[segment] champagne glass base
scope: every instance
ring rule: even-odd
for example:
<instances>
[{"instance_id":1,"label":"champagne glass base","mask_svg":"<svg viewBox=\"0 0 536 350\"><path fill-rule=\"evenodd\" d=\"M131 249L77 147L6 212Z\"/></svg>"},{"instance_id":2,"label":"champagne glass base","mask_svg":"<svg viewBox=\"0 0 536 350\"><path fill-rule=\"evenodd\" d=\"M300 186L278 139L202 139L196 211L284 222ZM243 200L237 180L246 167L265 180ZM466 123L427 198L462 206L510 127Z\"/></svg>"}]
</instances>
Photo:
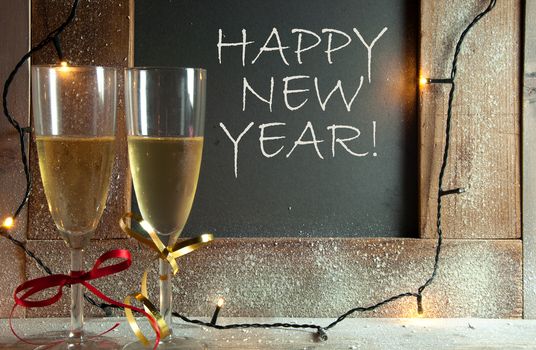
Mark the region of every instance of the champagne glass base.
<instances>
[{"instance_id":1,"label":"champagne glass base","mask_svg":"<svg viewBox=\"0 0 536 350\"><path fill-rule=\"evenodd\" d=\"M204 343L192 338L176 336L172 336L161 341L158 346L157 350L204 350L209 349L207 344ZM153 345L152 341L148 346L145 346L141 343L136 341L128 344L123 347L123 350L145 350L152 349L154 345Z\"/></svg>"},{"instance_id":2,"label":"champagne glass base","mask_svg":"<svg viewBox=\"0 0 536 350\"><path fill-rule=\"evenodd\" d=\"M34 350L94 350L98 349L105 350L121 350L121 345L108 337L100 336L96 334L88 333L85 334L81 342L72 342L68 337L70 332L60 331L56 331L54 332L50 332L40 335L33 336L29 338L24 339L35 344L44 344L39 346Z\"/></svg>"}]
</instances>

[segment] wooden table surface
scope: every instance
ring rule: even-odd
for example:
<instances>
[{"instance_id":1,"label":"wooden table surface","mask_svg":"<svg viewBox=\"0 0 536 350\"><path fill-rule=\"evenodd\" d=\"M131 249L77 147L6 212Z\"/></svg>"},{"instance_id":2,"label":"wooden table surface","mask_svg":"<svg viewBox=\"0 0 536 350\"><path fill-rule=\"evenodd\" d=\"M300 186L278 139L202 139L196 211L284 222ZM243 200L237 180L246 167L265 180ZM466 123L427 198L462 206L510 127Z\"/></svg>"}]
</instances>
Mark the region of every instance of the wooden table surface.
<instances>
[{"instance_id":1,"label":"wooden table surface","mask_svg":"<svg viewBox=\"0 0 536 350\"><path fill-rule=\"evenodd\" d=\"M206 343L208 349L276 349L280 350L291 349L372 349L376 350L395 349L536 349L536 320L445 319L363 319L355 318L346 320L328 333L329 339L325 342L317 342L310 331L274 329L230 330L221 331L179 323L174 325L175 333L199 339ZM18 319L13 322L19 334L26 337L46 331L53 331L67 329L68 319L60 319L56 318L42 319ZM91 331L100 332L112 326L117 322L121 322L120 326L108 335L123 344L135 339L123 318L87 319L86 328ZM33 349L33 347L17 341L9 329L7 320L0 320L0 349ZM218 323L223 324L239 322L312 322L324 325L330 322L326 319L220 318Z\"/></svg>"}]
</instances>

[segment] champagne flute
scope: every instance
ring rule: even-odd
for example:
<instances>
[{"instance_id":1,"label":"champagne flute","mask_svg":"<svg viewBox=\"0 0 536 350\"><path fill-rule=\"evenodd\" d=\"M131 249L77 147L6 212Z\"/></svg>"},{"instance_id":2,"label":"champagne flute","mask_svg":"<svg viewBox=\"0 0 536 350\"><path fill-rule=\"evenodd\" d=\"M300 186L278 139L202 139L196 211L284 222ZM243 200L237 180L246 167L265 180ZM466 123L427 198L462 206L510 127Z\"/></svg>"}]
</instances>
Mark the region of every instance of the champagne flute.
<instances>
[{"instance_id":1,"label":"champagne flute","mask_svg":"<svg viewBox=\"0 0 536 350\"><path fill-rule=\"evenodd\" d=\"M32 66L32 90L34 125L40 170L45 193L51 215L62 237L70 248L71 266L71 273L84 270L82 256L83 250L89 243L99 222L105 206L110 180L115 148L116 86L116 68L88 66ZM49 349L116 349L120 346L108 340L91 337L83 331L83 293L81 284L73 284L71 288L71 329L66 340Z\"/></svg>"},{"instance_id":2,"label":"champagne flute","mask_svg":"<svg viewBox=\"0 0 536 350\"><path fill-rule=\"evenodd\" d=\"M173 246L183 230L191 209L196 190L202 156L205 108L206 71L198 68L147 68L128 68L125 73L125 94L127 117L129 158L132 177L137 200L143 219L151 225L165 245ZM172 303L171 272L169 262L159 259L160 312L171 331L172 325L171 307ZM204 348L204 345L193 340L171 335L160 342L159 349L193 349ZM139 343L130 343L125 349L144 349L143 345Z\"/></svg>"}]
</instances>

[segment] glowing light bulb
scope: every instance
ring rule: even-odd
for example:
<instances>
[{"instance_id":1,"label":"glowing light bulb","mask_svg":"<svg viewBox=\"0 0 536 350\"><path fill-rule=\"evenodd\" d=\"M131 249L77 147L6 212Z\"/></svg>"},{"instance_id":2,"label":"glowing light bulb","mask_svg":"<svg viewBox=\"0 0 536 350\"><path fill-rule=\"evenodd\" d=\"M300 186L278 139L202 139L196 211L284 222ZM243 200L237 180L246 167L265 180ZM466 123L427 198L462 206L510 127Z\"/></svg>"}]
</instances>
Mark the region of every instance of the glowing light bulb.
<instances>
[{"instance_id":1,"label":"glowing light bulb","mask_svg":"<svg viewBox=\"0 0 536 350\"><path fill-rule=\"evenodd\" d=\"M419 84L422 86L423 85L425 85L429 83L429 79L425 77L423 77L421 76L419 80Z\"/></svg>"},{"instance_id":2,"label":"glowing light bulb","mask_svg":"<svg viewBox=\"0 0 536 350\"><path fill-rule=\"evenodd\" d=\"M14 219L11 217L7 217L3 222L2 226L5 228L9 229L10 228L14 225Z\"/></svg>"},{"instance_id":3,"label":"glowing light bulb","mask_svg":"<svg viewBox=\"0 0 536 350\"><path fill-rule=\"evenodd\" d=\"M216 324L219 313L224 303L224 300L221 296L218 300L216 309L215 309L214 313L210 322L210 324L214 325Z\"/></svg>"},{"instance_id":4,"label":"glowing light bulb","mask_svg":"<svg viewBox=\"0 0 536 350\"><path fill-rule=\"evenodd\" d=\"M60 71L64 72L68 72L69 70L69 66L67 62L68 61L61 61L60 63L61 69L60 67Z\"/></svg>"}]
</instances>

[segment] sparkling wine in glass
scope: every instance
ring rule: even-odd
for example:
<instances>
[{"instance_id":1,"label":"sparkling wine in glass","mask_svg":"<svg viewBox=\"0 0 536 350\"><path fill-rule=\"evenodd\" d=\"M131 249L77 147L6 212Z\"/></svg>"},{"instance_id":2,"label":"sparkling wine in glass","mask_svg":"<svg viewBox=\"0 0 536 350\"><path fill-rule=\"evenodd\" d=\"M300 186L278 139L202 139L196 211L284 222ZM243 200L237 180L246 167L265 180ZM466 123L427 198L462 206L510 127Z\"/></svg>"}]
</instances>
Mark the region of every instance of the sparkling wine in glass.
<instances>
[{"instance_id":1,"label":"sparkling wine in glass","mask_svg":"<svg viewBox=\"0 0 536 350\"><path fill-rule=\"evenodd\" d=\"M129 156L131 171L139 208L144 219L149 222L154 229L160 233L161 239L168 241L172 244L180 234L187 220L195 195L201 161L203 145L203 137L160 137L128 136Z\"/></svg>"},{"instance_id":2,"label":"sparkling wine in glass","mask_svg":"<svg viewBox=\"0 0 536 350\"><path fill-rule=\"evenodd\" d=\"M82 259L83 250L89 243L99 222L105 206L115 154L116 80L116 68L88 66L32 66L32 94L34 125L39 165L45 193L51 215L62 237L70 248L71 264L71 272L84 270ZM119 345L109 340L91 336L83 331L83 297L82 284L71 285L71 328L66 339L52 347L46 345L45 349L118 349Z\"/></svg>"},{"instance_id":3,"label":"sparkling wine in glass","mask_svg":"<svg viewBox=\"0 0 536 350\"><path fill-rule=\"evenodd\" d=\"M137 201L142 217L153 227L164 244L172 247L179 237L187 221L195 195L202 157L205 109L206 71L198 68L147 68L128 68L125 73L125 85L128 134L128 147L130 167ZM171 273L169 262L160 259L160 312L172 330L171 304L172 306ZM172 334L161 341L158 349L202 349L206 346L199 342ZM141 343L130 343L125 349L145 349Z\"/></svg>"}]
</instances>

